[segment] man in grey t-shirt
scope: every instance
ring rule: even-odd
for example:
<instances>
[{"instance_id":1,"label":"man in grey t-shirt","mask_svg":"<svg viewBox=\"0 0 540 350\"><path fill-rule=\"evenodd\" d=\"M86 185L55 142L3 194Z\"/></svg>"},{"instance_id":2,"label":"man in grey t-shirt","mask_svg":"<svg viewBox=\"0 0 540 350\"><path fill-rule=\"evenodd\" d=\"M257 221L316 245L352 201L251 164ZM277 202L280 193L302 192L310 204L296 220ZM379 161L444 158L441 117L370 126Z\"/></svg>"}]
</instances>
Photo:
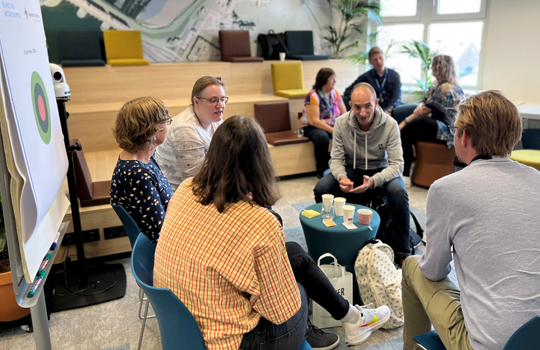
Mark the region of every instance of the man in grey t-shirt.
<instances>
[{"instance_id":1,"label":"man in grey t-shirt","mask_svg":"<svg viewBox=\"0 0 540 350\"><path fill-rule=\"evenodd\" d=\"M458 118L453 129L456 154L468 166L462 170L435 182L429 190L427 204L427 251L421 258L417 256L406 259L403 268L402 294L405 320L404 333L404 350L412 349L414 336L430 331L432 323L447 349L502 350L510 337L519 327L540 313L540 301L537 294L540 289L540 235L537 227L540 216L540 171L508 159L522 132L521 118L515 106L498 91L487 91L466 99L460 106ZM447 278L453 259L460 289Z\"/></svg>"}]
</instances>

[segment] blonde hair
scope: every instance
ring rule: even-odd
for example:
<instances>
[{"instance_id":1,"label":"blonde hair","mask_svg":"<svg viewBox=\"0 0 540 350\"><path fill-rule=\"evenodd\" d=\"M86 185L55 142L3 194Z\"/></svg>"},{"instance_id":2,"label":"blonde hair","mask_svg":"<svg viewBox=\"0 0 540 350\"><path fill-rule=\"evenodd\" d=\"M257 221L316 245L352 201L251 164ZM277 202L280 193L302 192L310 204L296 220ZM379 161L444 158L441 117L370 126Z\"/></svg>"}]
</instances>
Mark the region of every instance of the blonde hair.
<instances>
[{"instance_id":1,"label":"blonde hair","mask_svg":"<svg viewBox=\"0 0 540 350\"><path fill-rule=\"evenodd\" d=\"M459 107L459 115L455 124L458 137L462 137L463 131L466 131L471 139L471 145L478 155L489 156L508 156L512 152L514 145L518 142L521 137L522 131L522 121L519 112L514 104L504 97L500 91L493 90L489 90L470 97L462 102Z\"/></svg>"},{"instance_id":2,"label":"blonde hair","mask_svg":"<svg viewBox=\"0 0 540 350\"><path fill-rule=\"evenodd\" d=\"M205 88L209 86L215 85L219 85L225 89L225 83L218 78L213 77L209 76L204 76L200 78L195 82L195 83L192 90L191 101L191 105L193 106L194 104L193 99L196 97L200 99L202 97L201 95Z\"/></svg>"},{"instance_id":3,"label":"blonde hair","mask_svg":"<svg viewBox=\"0 0 540 350\"><path fill-rule=\"evenodd\" d=\"M163 129L161 124L169 118L168 110L162 101L156 98L150 97L141 97L125 103L118 113L113 131L113 135L120 147L128 152L133 153L149 148L152 143L152 136Z\"/></svg>"},{"instance_id":4,"label":"blonde hair","mask_svg":"<svg viewBox=\"0 0 540 350\"><path fill-rule=\"evenodd\" d=\"M436 78L438 86L439 86L445 83L448 83L453 86L457 86L458 84L454 63L452 57L445 55L437 55L433 57L432 64L432 75Z\"/></svg>"},{"instance_id":5,"label":"blonde hair","mask_svg":"<svg viewBox=\"0 0 540 350\"><path fill-rule=\"evenodd\" d=\"M368 53L368 58L370 62L372 57L372 56L376 54L381 54L384 58L384 52L379 47L375 46L371 48Z\"/></svg>"}]
</instances>

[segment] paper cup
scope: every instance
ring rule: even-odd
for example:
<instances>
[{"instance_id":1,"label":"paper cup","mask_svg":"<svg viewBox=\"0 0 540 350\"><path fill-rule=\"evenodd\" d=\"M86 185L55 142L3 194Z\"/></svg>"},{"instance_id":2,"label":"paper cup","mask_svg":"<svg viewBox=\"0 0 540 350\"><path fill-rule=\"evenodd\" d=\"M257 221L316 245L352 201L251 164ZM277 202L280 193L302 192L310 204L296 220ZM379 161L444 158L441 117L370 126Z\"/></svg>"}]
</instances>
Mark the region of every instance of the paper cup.
<instances>
[{"instance_id":1,"label":"paper cup","mask_svg":"<svg viewBox=\"0 0 540 350\"><path fill-rule=\"evenodd\" d=\"M361 225L369 225L372 217L372 211L369 209L360 209L357 211L358 215L358 220Z\"/></svg>"},{"instance_id":2,"label":"paper cup","mask_svg":"<svg viewBox=\"0 0 540 350\"><path fill-rule=\"evenodd\" d=\"M285 52L281 52L280 51L279 56L280 61L285 61L286 54Z\"/></svg>"},{"instance_id":3,"label":"paper cup","mask_svg":"<svg viewBox=\"0 0 540 350\"><path fill-rule=\"evenodd\" d=\"M343 216L343 206L345 205L346 201L346 199L342 197L336 197L334 200L335 215L338 216Z\"/></svg>"},{"instance_id":4,"label":"paper cup","mask_svg":"<svg viewBox=\"0 0 540 350\"><path fill-rule=\"evenodd\" d=\"M332 205L334 197L332 194L325 194L323 195L322 196L323 204L325 211L330 212L331 210Z\"/></svg>"},{"instance_id":5,"label":"paper cup","mask_svg":"<svg viewBox=\"0 0 540 350\"><path fill-rule=\"evenodd\" d=\"M352 223L353 221L353 219L355 207L351 205L344 205L342 209L343 209L343 222L346 223Z\"/></svg>"}]
</instances>

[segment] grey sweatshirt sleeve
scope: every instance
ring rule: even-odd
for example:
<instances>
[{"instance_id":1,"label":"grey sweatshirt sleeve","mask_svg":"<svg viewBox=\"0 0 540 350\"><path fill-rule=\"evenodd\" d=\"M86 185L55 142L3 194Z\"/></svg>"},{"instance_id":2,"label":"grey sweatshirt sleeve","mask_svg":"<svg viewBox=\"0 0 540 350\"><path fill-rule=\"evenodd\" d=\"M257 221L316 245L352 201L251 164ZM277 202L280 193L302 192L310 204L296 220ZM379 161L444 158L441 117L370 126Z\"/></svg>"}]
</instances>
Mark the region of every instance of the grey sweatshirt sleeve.
<instances>
[{"instance_id":1,"label":"grey sweatshirt sleeve","mask_svg":"<svg viewBox=\"0 0 540 350\"><path fill-rule=\"evenodd\" d=\"M445 193L435 182L430 188L428 192L427 205L427 218L426 231L429 235L429 239L427 245L425 254L423 255L419 264L419 268L426 278L433 281L439 281L443 279L450 273L451 269L450 263L452 260L452 234L448 229L455 226L449 224L448 209L446 199L449 194Z\"/></svg>"},{"instance_id":2,"label":"grey sweatshirt sleeve","mask_svg":"<svg viewBox=\"0 0 540 350\"><path fill-rule=\"evenodd\" d=\"M331 158L329 164L330 169L335 179L339 182L340 177L344 176L347 177L347 174L344 166L346 153L343 144L341 125L347 123L343 123L335 122L332 138L332 143Z\"/></svg>"},{"instance_id":3,"label":"grey sweatshirt sleeve","mask_svg":"<svg viewBox=\"0 0 540 350\"><path fill-rule=\"evenodd\" d=\"M388 163L388 167L376 174L372 176L375 187L379 187L392 180L402 175L404 164L402 153L401 141L399 129L397 122L393 119L389 117L386 123L388 123L390 128L387 143Z\"/></svg>"}]
</instances>

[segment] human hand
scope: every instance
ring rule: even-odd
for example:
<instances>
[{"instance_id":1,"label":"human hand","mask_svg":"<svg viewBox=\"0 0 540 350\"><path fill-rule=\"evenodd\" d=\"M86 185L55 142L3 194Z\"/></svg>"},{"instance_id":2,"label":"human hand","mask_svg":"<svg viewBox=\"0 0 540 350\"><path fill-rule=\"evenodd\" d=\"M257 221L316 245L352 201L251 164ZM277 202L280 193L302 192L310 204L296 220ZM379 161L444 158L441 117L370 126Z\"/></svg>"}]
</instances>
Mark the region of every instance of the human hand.
<instances>
[{"instance_id":1,"label":"human hand","mask_svg":"<svg viewBox=\"0 0 540 350\"><path fill-rule=\"evenodd\" d=\"M346 177L345 176L341 176L343 177L340 177L339 185L341 190L346 193L350 192L353 188L354 187L354 183Z\"/></svg>"},{"instance_id":2,"label":"human hand","mask_svg":"<svg viewBox=\"0 0 540 350\"><path fill-rule=\"evenodd\" d=\"M350 190L351 193L362 193L369 189L372 185L372 181L373 181L369 176L365 175L364 176L364 181L362 185L357 187Z\"/></svg>"}]
</instances>

